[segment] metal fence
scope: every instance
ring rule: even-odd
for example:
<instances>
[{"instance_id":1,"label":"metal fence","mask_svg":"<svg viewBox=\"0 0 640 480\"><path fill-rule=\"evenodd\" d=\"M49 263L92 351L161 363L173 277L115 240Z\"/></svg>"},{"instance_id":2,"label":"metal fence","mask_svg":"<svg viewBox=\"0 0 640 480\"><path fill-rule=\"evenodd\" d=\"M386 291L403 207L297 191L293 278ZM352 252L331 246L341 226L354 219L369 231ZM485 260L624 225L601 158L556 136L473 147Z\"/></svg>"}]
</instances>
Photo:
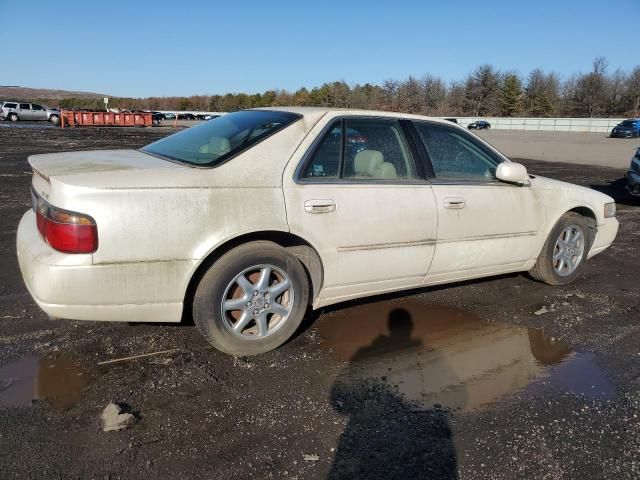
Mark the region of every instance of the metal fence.
<instances>
[{"instance_id":1,"label":"metal fence","mask_svg":"<svg viewBox=\"0 0 640 480\"><path fill-rule=\"evenodd\" d=\"M459 124L463 126L478 120L485 120L490 123L492 129L517 130L558 131L569 132L598 133L610 133L611 129L625 119L623 118L557 118L509 117L456 117ZM445 118L454 118L452 117L442 117Z\"/></svg>"}]
</instances>

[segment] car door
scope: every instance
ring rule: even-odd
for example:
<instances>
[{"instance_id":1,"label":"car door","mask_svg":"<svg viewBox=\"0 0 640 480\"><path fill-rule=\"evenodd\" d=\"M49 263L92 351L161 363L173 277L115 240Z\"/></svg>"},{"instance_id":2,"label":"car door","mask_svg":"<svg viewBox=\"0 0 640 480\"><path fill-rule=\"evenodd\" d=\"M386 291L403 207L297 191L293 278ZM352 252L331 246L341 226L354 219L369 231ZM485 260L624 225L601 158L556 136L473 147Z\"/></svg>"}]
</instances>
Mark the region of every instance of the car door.
<instances>
[{"instance_id":1,"label":"car door","mask_svg":"<svg viewBox=\"0 0 640 480\"><path fill-rule=\"evenodd\" d=\"M437 245L426 283L435 283L518 270L538 254L538 227L541 223L540 210L532 190L528 185L522 186L500 182L495 175L497 165L505 159L473 135L464 130L439 123L415 121L413 125L427 161L426 168L437 204L438 218Z\"/></svg>"},{"instance_id":2,"label":"car door","mask_svg":"<svg viewBox=\"0 0 640 480\"><path fill-rule=\"evenodd\" d=\"M421 285L433 257L437 222L435 201L430 184L426 181L421 163L416 161L414 148L407 139L401 122L395 118L344 117L333 119L317 126L307 144L316 139L304 152L294 175L283 181L288 221L291 231L310 242L319 253L323 262L323 286L317 306L368 294Z\"/></svg>"},{"instance_id":3,"label":"car door","mask_svg":"<svg viewBox=\"0 0 640 480\"><path fill-rule=\"evenodd\" d=\"M20 103L18 106L17 112L20 120L32 120L32 116L31 105L28 103Z\"/></svg>"},{"instance_id":4,"label":"car door","mask_svg":"<svg viewBox=\"0 0 640 480\"><path fill-rule=\"evenodd\" d=\"M41 106L36 104L31 104L32 111L31 112L31 119L33 120L42 121L46 121L47 119L47 113L45 109Z\"/></svg>"}]
</instances>

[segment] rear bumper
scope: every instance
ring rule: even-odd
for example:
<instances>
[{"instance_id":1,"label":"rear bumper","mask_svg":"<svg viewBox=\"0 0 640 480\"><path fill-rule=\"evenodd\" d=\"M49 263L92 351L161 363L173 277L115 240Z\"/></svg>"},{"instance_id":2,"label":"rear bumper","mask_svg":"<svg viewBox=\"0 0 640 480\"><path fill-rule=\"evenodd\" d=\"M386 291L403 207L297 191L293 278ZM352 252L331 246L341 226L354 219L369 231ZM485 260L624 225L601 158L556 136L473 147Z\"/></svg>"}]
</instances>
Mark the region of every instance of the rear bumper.
<instances>
[{"instance_id":1,"label":"rear bumper","mask_svg":"<svg viewBox=\"0 0 640 480\"><path fill-rule=\"evenodd\" d=\"M635 173L631 171L628 171L626 176L627 180L626 190L632 195L636 196L640 196L640 174Z\"/></svg>"},{"instance_id":2,"label":"rear bumper","mask_svg":"<svg viewBox=\"0 0 640 480\"><path fill-rule=\"evenodd\" d=\"M587 257L590 258L603 251L611 245L615 239L619 228L619 221L615 218L607 218L604 222L598 226L596 237Z\"/></svg>"},{"instance_id":3,"label":"rear bumper","mask_svg":"<svg viewBox=\"0 0 640 480\"><path fill-rule=\"evenodd\" d=\"M27 288L39 307L52 317L80 320L143 322L179 322L182 316L184 292L188 277L194 266L193 261L175 261L104 264L92 264L92 255L71 255L58 252L45 243L37 230L34 213L30 209L22 218L17 231L17 253L21 272Z\"/></svg>"}]
</instances>

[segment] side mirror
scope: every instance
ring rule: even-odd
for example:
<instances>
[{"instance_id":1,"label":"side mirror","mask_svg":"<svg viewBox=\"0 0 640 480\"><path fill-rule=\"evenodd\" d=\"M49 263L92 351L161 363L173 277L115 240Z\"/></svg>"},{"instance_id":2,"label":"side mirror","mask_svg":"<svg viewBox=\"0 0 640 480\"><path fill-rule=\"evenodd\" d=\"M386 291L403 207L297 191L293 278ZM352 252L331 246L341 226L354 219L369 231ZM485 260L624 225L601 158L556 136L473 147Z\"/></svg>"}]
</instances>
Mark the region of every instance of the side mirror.
<instances>
[{"instance_id":1,"label":"side mirror","mask_svg":"<svg viewBox=\"0 0 640 480\"><path fill-rule=\"evenodd\" d=\"M509 183L526 184L529 182L529 177L526 168L522 164L511 162L503 162L498 165L496 172L496 176L498 180Z\"/></svg>"}]
</instances>

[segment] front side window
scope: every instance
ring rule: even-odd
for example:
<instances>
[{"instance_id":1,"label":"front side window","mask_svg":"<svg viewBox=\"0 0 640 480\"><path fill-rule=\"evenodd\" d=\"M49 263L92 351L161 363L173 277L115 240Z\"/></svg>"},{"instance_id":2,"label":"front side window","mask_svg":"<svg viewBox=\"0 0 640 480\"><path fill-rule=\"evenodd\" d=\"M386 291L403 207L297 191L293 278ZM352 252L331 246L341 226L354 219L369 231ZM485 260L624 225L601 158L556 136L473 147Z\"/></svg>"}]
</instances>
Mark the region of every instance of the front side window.
<instances>
[{"instance_id":1,"label":"front side window","mask_svg":"<svg viewBox=\"0 0 640 480\"><path fill-rule=\"evenodd\" d=\"M199 126L193 127L150 144L140 150L146 153L182 163L203 166L215 166L245 150L294 122L302 116L288 112L260 110L245 110L224 115L209 121Z\"/></svg>"},{"instance_id":2,"label":"front side window","mask_svg":"<svg viewBox=\"0 0 640 480\"><path fill-rule=\"evenodd\" d=\"M404 180L417 178L414 164L398 120L346 118L333 123L325 134L302 171L301 178L306 179L324 180L340 178L359 181L378 180Z\"/></svg>"},{"instance_id":3,"label":"front side window","mask_svg":"<svg viewBox=\"0 0 640 480\"><path fill-rule=\"evenodd\" d=\"M496 180L495 174L497 165L502 161L482 146L469 135L454 128L436 124L415 122L414 124L425 146L435 174L436 180L451 181L464 181L487 182Z\"/></svg>"},{"instance_id":4,"label":"front side window","mask_svg":"<svg viewBox=\"0 0 640 480\"><path fill-rule=\"evenodd\" d=\"M30 104L20 104L20 109L25 110L30 110L31 108L30 109Z\"/></svg>"}]
</instances>

